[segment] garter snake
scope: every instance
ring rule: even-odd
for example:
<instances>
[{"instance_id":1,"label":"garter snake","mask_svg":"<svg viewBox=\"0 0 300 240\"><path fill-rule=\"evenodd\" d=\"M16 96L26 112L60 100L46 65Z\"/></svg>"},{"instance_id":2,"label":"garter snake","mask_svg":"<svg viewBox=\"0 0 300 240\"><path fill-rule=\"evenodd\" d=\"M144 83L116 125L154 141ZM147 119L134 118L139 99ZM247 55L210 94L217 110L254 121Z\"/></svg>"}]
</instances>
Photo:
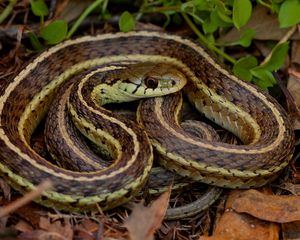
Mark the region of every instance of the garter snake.
<instances>
[{"instance_id":1,"label":"garter snake","mask_svg":"<svg viewBox=\"0 0 300 240\"><path fill-rule=\"evenodd\" d=\"M180 37L156 32L130 32L132 33L105 34L97 36L89 36L67 41L45 51L19 73L15 79L1 90L0 103L0 173L13 187L22 192L30 191L46 177L53 182L54 190L45 192L37 201L47 206L66 209L80 209L92 207L97 203L105 209L118 205L130 198L142 185L146 179L152 164L152 151L145 131L135 124L113 119L109 114L104 116L97 112L107 124L118 128L118 134L112 134L111 141L126 161L117 161L106 169L93 172L73 172L53 165L35 153L28 144L31 135L34 130L46 113L57 89L67 79L79 72L105 63L123 61L150 61L169 62L183 70L188 79L188 84L185 91L194 105L208 117L235 133L246 145L234 146L205 140L199 142L188 136L179 129L177 115L180 111L180 102L176 94L166 98L156 98L144 102L140 109L139 121L150 131L150 138L156 150L166 155L164 165L181 173L202 181L226 187L257 187L269 182L287 165L293 151L294 135L286 113L273 98L254 87L236 78L221 67L198 44ZM164 145L162 138L155 136L154 131L161 132L169 141ZM107 132L95 127L95 131L103 134L109 138ZM166 111L160 110L163 105L168 106ZM192 144L192 148L183 146L187 143ZM175 138L179 139L180 143L174 143ZM79 115L79 124L83 123ZM122 83L123 90L127 85ZM200 152L202 157L195 156Z\"/></svg>"}]
</instances>

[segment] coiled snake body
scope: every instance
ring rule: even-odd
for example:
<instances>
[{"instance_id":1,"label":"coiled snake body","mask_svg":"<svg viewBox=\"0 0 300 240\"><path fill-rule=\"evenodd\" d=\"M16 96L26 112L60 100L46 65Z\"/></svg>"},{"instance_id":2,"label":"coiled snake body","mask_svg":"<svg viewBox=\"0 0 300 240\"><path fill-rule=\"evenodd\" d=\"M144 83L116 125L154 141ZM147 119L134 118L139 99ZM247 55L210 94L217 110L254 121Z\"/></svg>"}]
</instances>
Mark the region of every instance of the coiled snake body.
<instances>
[{"instance_id":1,"label":"coiled snake body","mask_svg":"<svg viewBox=\"0 0 300 240\"><path fill-rule=\"evenodd\" d=\"M74 75L84 70L113 62L159 62L171 64L182 71L189 81L184 90L190 100L204 115L237 135L245 144L239 146L205 140L200 140L186 134L179 126L179 115L181 104L180 95L176 94L165 97L151 98L144 101L139 108L139 122L146 130L156 151L163 155L162 164L180 174L215 185L236 188L244 188L261 186L274 179L288 163L293 152L294 135L286 113L272 97L253 86L238 79L230 74L219 65L198 45L188 40L167 34L151 32L133 32L92 36L88 36L64 42L44 52L31 63L9 84L1 91L0 102L0 167L1 175L20 191L25 192L32 189L44 179L49 178L55 186L53 190L45 192L37 201L47 206L66 209L81 209L90 208L97 204L105 209L113 207L126 201L140 189L147 178L152 165L152 151L147 135L143 129L131 122L118 120L99 107L92 110L94 115L100 116L101 121L92 125L81 117L81 113L72 112L73 117L77 114L78 125L82 124L93 131L94 139L98 138L96 134L104 134L106 141L114 145L116 159L114 163L106 168L90 172L77 172L64 169L50 163L35 153L29 145L30 136L45 114L59 86ZM125 83L120 83L118 91L133 92ZM83 96L80 104L85 105L86 101ZM106 85L122 81L118 79ZM137 84L128 83L132 86Z\"/></svg>"}]
</instances>

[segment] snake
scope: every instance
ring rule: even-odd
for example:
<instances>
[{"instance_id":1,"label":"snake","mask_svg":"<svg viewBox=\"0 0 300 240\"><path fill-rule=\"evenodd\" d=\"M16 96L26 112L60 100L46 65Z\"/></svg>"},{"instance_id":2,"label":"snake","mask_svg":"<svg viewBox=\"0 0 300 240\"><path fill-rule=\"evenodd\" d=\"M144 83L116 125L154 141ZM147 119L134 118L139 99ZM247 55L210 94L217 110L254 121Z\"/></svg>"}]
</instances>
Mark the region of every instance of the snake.
<instances>
[{"instance_id":1,"label":"snake","mask_svg":"<svg viewBox=\"0 0 300 240\"><path fill-rule=\"evenodd\" d=\"M53 187L34 200L46 206L61 209L74 210L93 209L96 205L104 209L109 209L128 201L140 190L148 178L153 162L153 149L163 156L160 161L163 166L181 175L216 186L232 188L241 188L260 187L275 179L288 164L294 151L294 133L287 114L281 106L267 93L231 74L198 44L188 39L166 33L139 31L126 33L111 33L68 40L44 51L23 69L13 80L2 87L0 94L0 174L14 188L22 193L35 189L38 184L45 179L51 180ZM188 82L184 87L184 93L195 107L209 119L235 134L244 144L234 145L198 138L185 132L180 126L180 115L182 103L181 93L175 93L184 86L172 88L174 78L161 90L154 77L149 78L148 87L145 83L147 78L130 80L121 74L114 78L108 72L109 80L89 90L92 101L88 100L80 91L85 88L81 83L76 84L78 96L68 101L70 114L75 120L75 124L82 127L84 135L88 136L92 142L105 143L107 149L113 152L114 162L107 167L95 171L79 172L65 169L50 162L37 154L30 146L30 137L45 116L59 88L72 78L85 71L90 71L84 79L93 77L98 66L103 66L100 71L117 72L123 68L122 64L130 62L135 65L153 63L166 64L176 70L175 78L184 76ZM140 99L153 93L155 97L142 100L138 110L138 123L117 119L108 111L95 103L108 103L122 93L122 96L134 93ZM104 67L110 63L122 63L114 68ZM87 109L91 112L88 120L82 118ZM82 105L85 109L77 111L72 105Z\"/></svg>"}]
</instances>

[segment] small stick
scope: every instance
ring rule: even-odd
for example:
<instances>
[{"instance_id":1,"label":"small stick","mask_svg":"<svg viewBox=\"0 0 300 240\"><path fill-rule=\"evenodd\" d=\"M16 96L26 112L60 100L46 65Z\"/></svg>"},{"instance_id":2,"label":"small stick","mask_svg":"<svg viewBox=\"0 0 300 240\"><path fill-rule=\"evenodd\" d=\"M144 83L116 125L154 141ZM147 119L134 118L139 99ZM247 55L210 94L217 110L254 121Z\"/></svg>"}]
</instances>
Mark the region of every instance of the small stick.
<instances>
[{"instance_id":1,"label":"small stick","mask_svg":"<svg viewBox=\"0 0 300 240\"><path fill-rule=\"evenodd\" d=\"M27 204L37 197L41 195L42 193L43 192L51 188L52 186L52 182L49 180L45 180L38 185L35 190L31 190L33 191L27 193L22 197L5 206L0 209L0 218L1 218L7 215L21 207Z\"/></svg>"}]
</instances>

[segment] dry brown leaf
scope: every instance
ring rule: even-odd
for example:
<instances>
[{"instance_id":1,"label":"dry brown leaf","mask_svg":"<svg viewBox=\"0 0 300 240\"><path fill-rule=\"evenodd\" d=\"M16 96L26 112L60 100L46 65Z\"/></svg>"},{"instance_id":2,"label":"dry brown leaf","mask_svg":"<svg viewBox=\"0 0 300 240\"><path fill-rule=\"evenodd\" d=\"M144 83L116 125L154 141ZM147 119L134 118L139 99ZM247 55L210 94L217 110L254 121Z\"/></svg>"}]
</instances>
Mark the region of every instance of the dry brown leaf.
<instances>
[{"instance_id":1,"label":"dry brown leaf","mask_svg":"<svg viewBox=\"0 0 300 240\"><path fill-rule=\"evenodd\" d=\"M253 38L260 40L280 40L290 30L287 28L279 28L278 19L275 14L270 14L268 9L258 4L253 10L251 18L247 24L240 30L234 28L225 35L220 38L217 42L223 43L235 41L239 39L242 32L246 29L250 28L255 30L256 34ZM298 33L293 35L291 39L300 39L300 34Z\"/></svg>"},{"instance_id":2,"label":"dry brown leaf","mask_svg":"<svg viewBox=\"0 0 300 240\"><path fill-rule=\"evenodd\" d=\"M21 220L15 225L15 229L21 232L30 232L34 229L33 228L30 224L23 220Z\"/></svg>"},{"instance_id":3,"label":"dry brown leaf","mask_svg":"<svg viewBox=\"0 0 300 240\"><path fill-rule=\"evenodd\" d=\"M99 224L89 219L85 219L82 223L81 226L86 230L90 232L94 232L98 230L99 228Z\"/></svg>"},{"instance_id":4,"label":"dry brown leaf","mask_svg":"<svg viewBox=\"0 0 300 240\"><path fill-rule=\"evenodd\" d=\"M247 213L260 219L274 222L283 223L300 220L300 196L291 196L267 195L260 192L254 189L241 192L240 197L236 198L233 203L232 207L235 211L240 212Z\"/></svg>"},{"instance_id":5,"label":"dry brown leaf","mask_svg":"<svg viewBox=\"0 0 300 240\"><path fill-rule=\"evenodd\" d=\"M127 229L131 240L150 240L154 239L154 234L156 230L160 228L162 222L167 209L170 195L170 190L163 194L148 207L143 206L143 203L135 204L132 212L130 216L125 220L124 225Z\"/></svg>"},{"instance_id":6,"label":"dry brown leaf","mask_svg":"<svg viewBox=\"0 0 300 240\"><path fill-rule=\"evenodd\" d=\"M102 225L95 223L97 222L92 221L89 219L85 219L80 225L76 227L77 234L80 239L90 240L94 240L95 238L95 234L99 229L101 226Z\"/></svg>"},{"instance_id":7,"label":"dry brown leaf","mask_svg":"<svg viewBox=\"0 0 300 240\"><path fill-rule=\"evenodd\" d=\"M13 213L17 215L20 217L20 218L25 220L29 223L35 228L39 228L40 216L43 215L47 215L47 211L42 209L38 204L34 203L31 203L27 205L20 208Z\"/></svg>"},{"instance_id":8,"label":"dry brown leaf","mask_svg":"<svg viewBox=\"0 0 300 240\"><path fill-rule=\"evenodd\" d=\"M56 222L51 223L50 219L45 217L41 217L40 220L40 228L46 231L46 232L53 233L53 235L58 235L67 240L72 240L73 238L73 232L72 227L68 220L65 219L64 224L59 221L54 221Z\"/></svg>"},{"instance_id":9,"label":"dry brown leaf","mask_svg":"<svg viewBox=\"0 0 300 240\"><path fill-rule=\"evenodd\" d=\"M240 196L240 191L231 191L229 195L228 199L226 203L226 210L217 223L214 231L213 236L209 237L205 236L201 236L199 240L275 240L279 239L279 229L278 225L259 220L249 215L245 214L241 214L237 213L231 209L233 202Z\"/></svg>"}]
</instances>

